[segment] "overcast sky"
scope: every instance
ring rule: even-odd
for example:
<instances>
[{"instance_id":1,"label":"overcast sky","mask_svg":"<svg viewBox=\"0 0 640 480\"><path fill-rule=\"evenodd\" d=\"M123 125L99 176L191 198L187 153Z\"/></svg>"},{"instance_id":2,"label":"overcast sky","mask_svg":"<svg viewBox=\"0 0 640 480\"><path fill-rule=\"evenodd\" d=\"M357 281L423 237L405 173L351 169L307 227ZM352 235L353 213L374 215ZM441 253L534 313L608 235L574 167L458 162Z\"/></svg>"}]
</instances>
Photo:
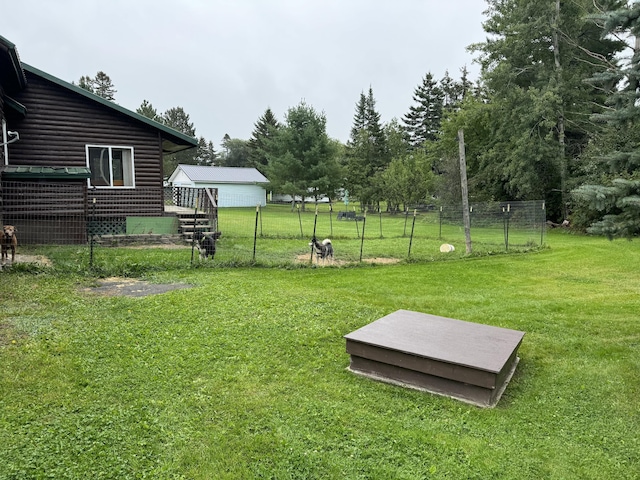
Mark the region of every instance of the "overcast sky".
<instances>
[{"instance_id":1,"label":"overcast sky","mask_svg":"<svg viewBox=\"0 0 640 480\"><path fill-rule=\"evenodd\" d=\"M456 80L465 64L475 80L479 70L466 46L486 39L482 27L486 3L482 0L106 0L23 0L3 3L0 16L0 35L15 44L22 61L66 81L78 81L83 74L93 77L100 69L109 75L117 91L116 103L135 111L146 98L159 113L180 105L189 115L198 135L212 141L217 150L224 135L248 140L259 118L269 106L281 122L288 109L304 101L327 116L327 133L340 141L347 141L360 93L372 87L382 122L402 117L413 103L412 94L428 71L440 80L446 71Z\"/></svg>"}]
</instances>

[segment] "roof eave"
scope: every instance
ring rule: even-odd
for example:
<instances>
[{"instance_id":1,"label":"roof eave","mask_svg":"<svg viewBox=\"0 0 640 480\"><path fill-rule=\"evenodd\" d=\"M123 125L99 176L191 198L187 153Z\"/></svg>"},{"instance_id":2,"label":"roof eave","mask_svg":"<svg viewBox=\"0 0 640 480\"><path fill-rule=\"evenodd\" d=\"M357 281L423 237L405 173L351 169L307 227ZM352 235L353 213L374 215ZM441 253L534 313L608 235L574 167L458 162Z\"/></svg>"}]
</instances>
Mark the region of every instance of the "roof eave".
<instances>
[{"instance_id":1,"label":"roof eave","mask_svg":"<svg viewBox=\"0 0 640 480\"><path fill-rule=\"evenodd\" d=\"M14 86L17 90L21 90L25 88L27 84L26 76L23 70L15 44L14 44L0 35L0 45L4 47L8 53L10 62L11 63L10 68L12 72L11 78L15 80L16 84Z\"/></svg>"}]
</instances>

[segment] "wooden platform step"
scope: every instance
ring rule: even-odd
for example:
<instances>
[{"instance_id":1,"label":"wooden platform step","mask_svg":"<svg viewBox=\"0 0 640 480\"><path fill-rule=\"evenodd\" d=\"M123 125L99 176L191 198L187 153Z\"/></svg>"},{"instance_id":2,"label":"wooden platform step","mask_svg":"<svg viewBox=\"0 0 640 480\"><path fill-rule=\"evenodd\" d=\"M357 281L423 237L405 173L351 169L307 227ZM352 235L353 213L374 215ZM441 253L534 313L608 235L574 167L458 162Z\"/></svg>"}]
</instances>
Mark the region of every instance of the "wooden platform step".
<instances>
[{"instance_id":1,"label":"wooden platform step","mask_svg":"<svg viewBox=\"0 0 640 480\"><path fill-rule=\"evenodd\" d=\"M525 333L518 331L404 310L399 310L345 336L347 353L351 356L349 369L355 373L379 380L447 396L483 407L492 407L497 404L512 376L519 361L517 352Z\"/></svg>"}]
</instances>

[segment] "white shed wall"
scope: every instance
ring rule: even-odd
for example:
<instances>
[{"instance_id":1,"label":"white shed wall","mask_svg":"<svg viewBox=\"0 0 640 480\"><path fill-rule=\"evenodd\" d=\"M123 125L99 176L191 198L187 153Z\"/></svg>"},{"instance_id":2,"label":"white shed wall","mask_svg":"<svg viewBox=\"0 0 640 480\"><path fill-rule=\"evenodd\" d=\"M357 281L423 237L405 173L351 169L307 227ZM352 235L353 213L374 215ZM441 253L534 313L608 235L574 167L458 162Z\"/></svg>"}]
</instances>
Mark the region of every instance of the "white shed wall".
<instances>
[{"instance_id":1,"label":"white shed wall","mask_svg":"<svg viewBox=\"0 0 640 480\"><path fill-rule=\"evenodd\" d=\"M238 184L234 184L196 183L188 181L181 182L179 179L180 173L173 182L173 186L188 186L202 188L218 188L218 207L254 207L258 205L266 206L266 191L263 187L258 185Z\"/></svg>"},{"instance_id":2,"label":"white shed wall","mask_svg":"<svg viewBox=\"0 0 640 480\"><path fill-rule=\"evenodd\" d=\"M220 184L217 185L218 191L219 207L246 207L251 206L255 207L259 204L262 206L266 206L266 190L262 187L258 185L242 185Z\"/></svg>"},{"instance_id":3,"label":"white shed wall","mask_svg":"<svg viewBox=\"0 0 640 480\"><path fill-rule=\"evenodd\" d=\"M194 182L190 180L186 174L181 170L175 175L177 176L172 180L172 185L175 186L191 187L195 187L195 186Z\"/></svg>"}]
</instances>

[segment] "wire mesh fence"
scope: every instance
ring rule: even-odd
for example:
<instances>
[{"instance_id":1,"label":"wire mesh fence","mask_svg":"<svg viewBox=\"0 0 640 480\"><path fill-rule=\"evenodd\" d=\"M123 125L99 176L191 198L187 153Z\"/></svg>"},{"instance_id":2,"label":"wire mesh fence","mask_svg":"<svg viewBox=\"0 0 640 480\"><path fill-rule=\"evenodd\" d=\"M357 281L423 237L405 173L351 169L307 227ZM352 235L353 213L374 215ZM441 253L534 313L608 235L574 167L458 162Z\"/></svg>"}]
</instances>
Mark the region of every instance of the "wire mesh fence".
<instances>
[{"instance_id":1,"label":"wire mesh fence","mask_svg":"<svg viewBox=\"0 0 640 480\"><path fill-rule=\"evenodd\" d=\"M178 268L199 265L247 265L255 262L267 265L283 265L317 261L310 245L312 237L331 239L335 251L334 264L363 261L388 262L407 260L432 260L444 255L465 255L465 234L461 206L421 206L398 213L384 212L364 212L350 206L324 203L301 205L269 204L265 207L228 207L206 212L198 200L207 197L205 192L157 188L101 191L87 189L84 182L33 183L4 181L2 185L0 211L1 223L15 225L19 241L18 261L28 261L28 254L43 254L57 258L59 262L77 262L79 269L117 263L124 269L156 263ZM500 251L544 245L546 219L544 201L472 204L470 208L470 229L473 252ZM197 229L219 233L215 257L201 260L193 234ZM442 244L454 245L454 252L439 252ZM213 220L196 218L196 214L213 216Z\"/></svg>"},{"instance_id":2,"label":"wire mesh fence","mask_svg":"<svg viewBox=\"0 0 640 480\"><path fill-rule=\"evenodd\" d=\"M264 208L231 208L222 210L220 214L220 229L235 237L254 237L255 218L257 214L257 236L263 238L305 238L313 235L344 239L361 238L366 222L367 238L393 238L409 236L413 227L415 237L426 237L456 241L464 241L463 216L460 206L428 207L409 209L400 213L386 213L381 211L374 213L359 212L354 209L334 209L331 205L323 204L316 207L299 208L282 205L269 205ZM538 245L544 242L546 216L543 201L486 203L472 205L470 209L470 219L473 235L478 241L508 246Z\"/></svg>"}]
</instances>

